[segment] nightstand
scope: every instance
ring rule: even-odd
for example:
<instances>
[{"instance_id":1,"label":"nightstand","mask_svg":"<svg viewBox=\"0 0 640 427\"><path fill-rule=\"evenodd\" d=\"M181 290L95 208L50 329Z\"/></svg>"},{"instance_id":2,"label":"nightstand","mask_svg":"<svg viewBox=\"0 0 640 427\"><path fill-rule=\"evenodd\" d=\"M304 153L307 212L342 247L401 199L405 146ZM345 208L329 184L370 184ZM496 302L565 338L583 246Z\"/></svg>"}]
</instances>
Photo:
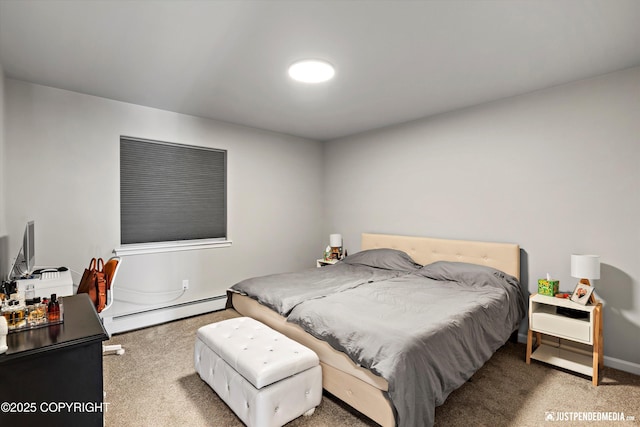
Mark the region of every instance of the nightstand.
<instances>
[{"instance_id":1,"label":"nightstand","mask_svg":"<svg viewBox=\"0 0 640 427\"><path fill-rule=\"evenodd\" d=\"M571 300L534 294L529 299L529 326L527 342L526 363L530 364L531 359L537 360L592 377L593 385L597 387L599 372L603 366L602 304L598 302L594 305L582 305L575 303ZM542 334L559 338L558 343L543 342ZM563 343L563 340L583 344L584 348ZM536 346L533 346L533 336L535 332Z\"/></svg>"},{"instance_id":2,"label":"nightstand","mask_svg":"<svg viewBox=\"0 0 640 427\"><path fill-rule=\"evenodd\" d=\"M321 267L328 265L332 265L338 262L339 261L334 259L332 260L317 259L316 262L316 267L320 268Z\"/></svg>"}]
</instances>

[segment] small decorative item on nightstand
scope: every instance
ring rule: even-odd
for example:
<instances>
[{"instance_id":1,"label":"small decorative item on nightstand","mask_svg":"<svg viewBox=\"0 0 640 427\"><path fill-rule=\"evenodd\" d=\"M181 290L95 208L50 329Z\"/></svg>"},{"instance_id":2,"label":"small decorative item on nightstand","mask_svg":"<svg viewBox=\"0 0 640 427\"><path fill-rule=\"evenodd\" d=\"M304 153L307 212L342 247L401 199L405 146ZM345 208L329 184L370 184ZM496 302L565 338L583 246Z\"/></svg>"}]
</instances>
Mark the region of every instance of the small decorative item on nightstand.
<instances>
[{"instance_id":1,"label":"small decorative item on nightstand","mask_svg":"<svg viewBox=\"0 0 640 427\"><path fill-rule=\"evenodd\" d=\"M325 261L329 261L331 258L331 247L329 246L327 246L324 252L323 256L323 260Z\"/></svg>"},{"instance_id":2,"label":"small decorative item on nightstand","mask_svg":"<svg viewBox=\"0 0 640 427\"><path fill-rule=\"evenodd\" d=\"M548 296L554 296L558 292L559 286L559 280L551 280L550 276L551 275L547 274L547 279L538 279L538 294Z\"/></svg>"},{"instance_id":3,"label":"small decorative item on nightstand","mask_svg":"<svg viewBox=\"0 0 640 427\"><path fill-rule=\"evenodd\" d=\"M590 298L594 290L594 288L590 286L580 283L578 283L570 299L574 302L584 305L586 305Z\"/></svg>"}]
</instances>

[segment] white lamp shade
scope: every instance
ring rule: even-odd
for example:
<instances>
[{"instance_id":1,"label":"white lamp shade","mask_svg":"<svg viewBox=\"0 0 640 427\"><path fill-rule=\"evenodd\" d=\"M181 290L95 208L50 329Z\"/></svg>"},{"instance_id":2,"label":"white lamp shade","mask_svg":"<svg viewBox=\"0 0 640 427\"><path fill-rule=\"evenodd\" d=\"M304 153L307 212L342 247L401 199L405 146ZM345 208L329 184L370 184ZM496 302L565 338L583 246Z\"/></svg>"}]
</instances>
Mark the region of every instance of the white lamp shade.
<instances>
[{"instance_id":1,"label":"white lamp shade","mask_svg":"<svg viewBox=\"0 0 640 427\"><path fill-rule=\"evenodd\" d=\"M577 278L596 279L600 279L600 257L597 255L591 255L571 254L571 276Z\"/></svg>"},{"instance_id":2,"label":"white lamp shade","mask_svg":"<svg viewBox=\"0 0 640 427\"><path fill-rule=\"evenodd\" d=\"M331 234L330 237L330 246L333 247L342 247L342 235L340 234Z\"/></svg>"}]
</instances>

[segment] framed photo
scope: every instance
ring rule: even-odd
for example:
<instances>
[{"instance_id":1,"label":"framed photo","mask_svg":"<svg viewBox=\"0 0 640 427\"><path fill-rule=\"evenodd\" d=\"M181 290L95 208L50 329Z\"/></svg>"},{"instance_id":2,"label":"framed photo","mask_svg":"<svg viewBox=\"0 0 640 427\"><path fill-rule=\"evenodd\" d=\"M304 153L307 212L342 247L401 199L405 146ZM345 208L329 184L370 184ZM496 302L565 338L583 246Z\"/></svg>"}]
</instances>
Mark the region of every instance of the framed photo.
<instances>
[{"instance_id":1,"label":"framed photo","mask_svg":"<svg viewBox=\"0 0 640 427\"><path fill-rule=\"evenodd\" d=\"M589 286L581 283L578 283L570 299L575 302L584 305L586 305L589 300L591 295L594 290L593 286Z\"/></svg>"}]
</instances>

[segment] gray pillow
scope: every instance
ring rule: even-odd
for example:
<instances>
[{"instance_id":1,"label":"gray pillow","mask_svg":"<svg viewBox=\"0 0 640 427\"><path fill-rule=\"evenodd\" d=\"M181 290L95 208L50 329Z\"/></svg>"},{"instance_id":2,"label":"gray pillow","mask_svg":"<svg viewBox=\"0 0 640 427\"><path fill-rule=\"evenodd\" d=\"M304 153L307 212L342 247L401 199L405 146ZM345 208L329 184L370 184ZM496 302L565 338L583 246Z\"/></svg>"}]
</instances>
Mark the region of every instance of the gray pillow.
<instances>
[{"instance_id":1,"label":"gray pillow","mask_svg":"<svg viewBox=\"0 0 640 427\"><path fill-rule=\"evenodd\" d=\"M412 272L420 269L421 265L416 263L409 255L404 252L399 250L382 248L383 249L375 249L365 250L346 257L342 262L354 265L363 265L382 269Z\"/></svg>"},{"instance_id":2,"label":"gray pillow","mask_svg":"<svg viewBox=\"0 0 640 427\"><path fill-rule=\"evenodd\" d=\"M492 267L460 262L438 261L424 266L416 273L435 280L453 281L463 283L472 286L477 286L494 285L496 280L517 281L514 277Z\"/></svg>"}]
</instances>

